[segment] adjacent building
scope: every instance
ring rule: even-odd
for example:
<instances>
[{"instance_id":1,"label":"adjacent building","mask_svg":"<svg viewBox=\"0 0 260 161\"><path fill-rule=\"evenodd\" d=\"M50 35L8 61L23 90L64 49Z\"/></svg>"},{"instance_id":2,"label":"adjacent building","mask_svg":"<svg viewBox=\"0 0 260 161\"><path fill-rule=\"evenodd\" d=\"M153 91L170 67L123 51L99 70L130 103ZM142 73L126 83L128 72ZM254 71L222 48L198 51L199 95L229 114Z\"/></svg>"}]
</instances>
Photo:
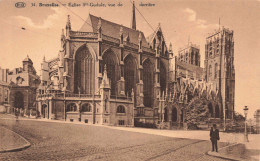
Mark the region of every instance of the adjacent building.
<instances>
[{"instance_id":1,"label":"adjacent building","mask_svg":"<svg viewBox=\"0 0 260 161\"><path fill-rule=\"evenodd\" d=\"M10 87L8 81L7 83L7 78L8 70L6 69L1 69L0 67L0 112L7 112L8 109L10 109Z\"/></svg>"},{"instance_id":2,"label":"adjacent building","mask_svg":"<svg viewBox=\"0 0 260 161\"><path fill-rule=\"evenodd\" d=\"M16 108L20 109L21 112L22 110L26 114L30 109L35 110L36 104L35 106L36 96L36 90L40 82L40 78L39 77L36 73L35 69L34 69L32 60L31 60L28 55L22 62L23 63L23 67L12 69L14 70L8 70L7 77L7 81L9 85L10 94L10 98L11 112Z\"/></svg>"}]
</instances>

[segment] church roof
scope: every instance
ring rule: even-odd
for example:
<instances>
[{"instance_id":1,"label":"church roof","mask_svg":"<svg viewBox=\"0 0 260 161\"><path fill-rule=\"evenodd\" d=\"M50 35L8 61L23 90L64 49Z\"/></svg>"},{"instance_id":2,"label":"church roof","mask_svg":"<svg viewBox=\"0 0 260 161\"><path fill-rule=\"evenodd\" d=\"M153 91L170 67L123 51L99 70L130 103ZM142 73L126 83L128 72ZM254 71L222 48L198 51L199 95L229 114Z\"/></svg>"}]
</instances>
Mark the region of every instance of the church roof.
<instances>
[{"instance_id":1,"label":"church roof","mask_svg":"<svg viewBox=\"0 0 260 161\"><path fill-rule=\"evenodd\" d=\"M93 32L97 33L97 31L99 19L101 20L102 32L104 35L109 36L115 38L120 38L120 29L122 26L123 30L124 39L129 35L130 41L131 43L138 44L139 33L141 33L142 37L142 43L144 47L149 47L149 46L143 33L143 32L118 24L112 22L90 14L87 20L83 25L80 30L82 32Z\"/></svg>"},{"instance_id":2,"label":"church roof","mask_svg":"<svg viewBox=\"0 0 260 161\"><path fill-rule=\"evenodd\" d=\"M177 61L176 60L176 65L182 68L183 69L193 72L195 72L201 74L203 73L203 68L201 68L201 67L186 63L187 62Z\"/></svg>"}]
</instances>

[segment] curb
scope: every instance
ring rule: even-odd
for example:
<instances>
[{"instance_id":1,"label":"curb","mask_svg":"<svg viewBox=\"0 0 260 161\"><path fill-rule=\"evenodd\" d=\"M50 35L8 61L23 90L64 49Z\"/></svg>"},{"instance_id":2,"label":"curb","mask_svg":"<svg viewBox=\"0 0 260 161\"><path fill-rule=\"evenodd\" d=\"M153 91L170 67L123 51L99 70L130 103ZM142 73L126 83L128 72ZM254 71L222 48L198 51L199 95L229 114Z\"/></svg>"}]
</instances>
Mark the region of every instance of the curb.
<instances>
[{"instance_id":1,"label":"curb","mask_svg":"<svg viewBox=\"0 0 260 161\"><path fill-rule=\"evenodd\" d=\"M223 159L227 159L233 161L241 161L244 159L230 156L217 153L216 153L209 151L207 152L206 153L206 154L212 156ZM233 143L235 144L228 145L224 147L220 148L219 147L219 151L232 146L238 145L240 143Z\"/></svg>"},{"instance_id":2,"label":"curb","mask_svg":"<svg viewBox=\"0 0 260 161\"><path fill-rule=\"evenodd\" d=\"M25 141L27 143L25 145L13 148L8 149L0 150L0 153L11 152L19 151L27 148L31 146L31 143L23 137L17 133L7 128L3 127L1 128L4 128L17 135Z\"/></svg>"}]
</instances>

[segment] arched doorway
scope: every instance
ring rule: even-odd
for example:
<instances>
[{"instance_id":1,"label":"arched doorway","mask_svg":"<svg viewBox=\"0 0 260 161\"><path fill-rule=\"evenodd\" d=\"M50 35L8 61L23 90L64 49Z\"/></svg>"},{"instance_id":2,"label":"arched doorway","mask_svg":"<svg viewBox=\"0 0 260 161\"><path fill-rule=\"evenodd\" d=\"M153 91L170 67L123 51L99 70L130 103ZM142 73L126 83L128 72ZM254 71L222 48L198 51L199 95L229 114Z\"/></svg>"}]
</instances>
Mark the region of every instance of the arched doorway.
<instances>
[{"instance_id":1,"label":"arched doorway","mask_svg":"<svg viewBox=\"0 0 260 161\"><path fill-rule=\"evenodd\" d=\"M134 89L135 92L136 78L136 63L133 56L131 55L129 55L125 58L124 63L124 71L125 87L125 94L129 96L131 96L132 89Z\"/></svg>"},{"instance_id":2,"label":"arched doorway","mask_svg":"<svg viewBox=\"0 0 260 161\"><path fill-rule=\"evenodd\" d=\"M212 103L209 103L208 106L209 113L209 117L213 117L213 108Z\"/></svg>"},{"instance_id":3,"label":"arched doorway","mask_svg":"<svg viewBox=\"0 0 260 161\"><path fill-rule=\"evenodd\" d=\"M24 94L23 96L22 92L19 92L19 91L15 93L14 107L16 108L23 109L24 109Z\"/></svg>"},{"instance_id":4,"label":"arched doorway","mask_svg":"<svg viewBox=\"0 0 260 161\"><path fill-rule=\"evenodd\" d=\"M220 112L219 105L216 105L215 108L215 118L220 118Z\"/></svg>"},{"instance_id":5,"label":"arched doorway","mask_svg":"<svg viewBox=\"0 0 260 161\"><path fill-rule=\"evenodd\" d=\"M147 59L143 64L143 84L144 84L143 88L144 100L144 106L149 107L153 106L152 105L153 99L153 73L154 71L153 66L149 59Z\"/></svg>"},{"instance_id":6,"label":"arched doorway","mask_svg":"<svg viewBox=\"0 0 260 161\"><path fill-rule=\"evenodd\" d=\"M102 74L104 71L104 67L106 64L107 70L107 77L109 78L111 87L111 95L116 95L116 91L117 79L118 81L117 77L119 73L118 72L118 66L116 55L110 50L106 52L103 56L103 61Z\"/></svg>"},{"instance_id":7,"label":"arched doorway","mask_svg":"<svg viewBox=\"0 0 260 161\"><path fill-rule=\"evenodd\" d=\"M85 46L84 48L80 50L76 53L75 60L74 82L74 92L77 93L88 94L92 94L93 90L93 83L94 73L93 60L92 56L89 51Z\"/></svg>"},{"instance_id":8,"label":"arched doorway","mask_svg":"<svg viewBox=\"0 0 260 161\"><path fill-rule=\"evenodd\" d=\"M48 106L45 104L43 104L42 107L42 117L44 118L48 118Z\"/></svg>"},{"instance_id":9,"label":"arched doorway","mask_svg":"<svg viewBox=\"0 0 260 161\"><path fill-rule=\"evenodd\" d=\"M172 122L177 122L177 111L176 107L173 107L172 112Z\"/></svg>"}]
</instances>

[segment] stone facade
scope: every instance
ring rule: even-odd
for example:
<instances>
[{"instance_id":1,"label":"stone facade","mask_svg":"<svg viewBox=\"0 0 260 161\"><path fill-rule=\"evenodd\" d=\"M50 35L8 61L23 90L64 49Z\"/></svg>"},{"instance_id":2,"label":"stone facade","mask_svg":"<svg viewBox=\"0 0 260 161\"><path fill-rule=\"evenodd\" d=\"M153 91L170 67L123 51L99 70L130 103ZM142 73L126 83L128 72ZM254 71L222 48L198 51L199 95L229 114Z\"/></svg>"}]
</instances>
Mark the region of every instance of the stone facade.
<instances>
[{"instance_id":1,"label":"stone facade","mask_svg":"<svg viewBox=\"0 0 260 161\"><path fill-rule=\"evenodd\" d=\"M37 104L42 117L50 119L60 119L68 121L76 121L99 124L134 126L134 116L137 121L142 120L152 122L158 117L153 114L158 110L157 106L158 104L157 97L162 91L166 92L168 76L169 55L173 53L168 52L160 25L157 29L150 37L149 41L145 38L143 32L137 30L135 25L131 28L110 22L94 15L90 15L86 23L81 27L80 31L72 31L70 19L68 16L65 32L62 30L61 41L61 49L57 57L51 60L43 60L41 74L41 84L38 89ZM135 14L133 13L133 21L135 21Z\"/></svg>"},{"instance_id":2,"label":"stone facade","mask_svg":"<svg viewBox=\"0 0 260 161\"><path fill-rule=\"evenodd\" d=\"M259 134L260 132L260 109L259 109L257 110L256 110L254 114L255 122L255 129L257 134Z\"/></svg>"},{"instance_id":3,"label":"stone facade","mask_svg":"<svg viewBox=\"0 0 260 161\"><path fill-rule=\"evenodd\" d=\"M133 8L132 27L130 28L108 21L90 14L88 18L79 31L73 31L71 21L69 15L66 25L65 30L62 30L61 39L61 48L57 56L50 60L43 59L41 66L41 84L37 91L37 108L42 118L82 122L93 124L116 125L133 126L135 121L137 122L172 125L185 123L186 111L188 105L192 103L195 98L200 98L205 97L208 101L209 117L221 120L224 118L232 118L232 113L234 109L234 69L233 62L234 58L233 47L233 32L223 29L207 38L205 68L200 68L200 50L198 46L190 43L184 48L180 50L178 56L173 56L172 45L167 46L160 24L154 32L149 36L145 38L143 32L136 30L135 13ZM212 73L209 73L209 66L219 60L217 69L219 73L212 79ZM210 57L208 53L212 53L213 49L209 47L209 44L218 40L221 47L214 47L214 55L213 53ZM227 109L227 114L223 114L223 109ZM229 93L229 98L225 93Z\"/></svg>"},{"instance_id":4,"label":"stone facade","mask_svg":"<svg viewBox=\"0 0 260 161\"><path fill-rule=\"evenodd\" d=\"M30 109L35 110L36 104L35 102L36 98L36 90L40 82L40 78L39 77L36 73L35 69L34 69L32 60L27 56L23 61L23 67L21 68L16 68L12 71L8 71L7 80L7 81L10 86L10 97L11 113L13 110L13 108L18 108L24 112L26 113L26 112L30 110Z\"/></svg>"},{"instance_id":5,"label":"stone facade","mask_svg":"<svg viewBox=\"0 0 260 161\"><path fill-rule=\"evenodd\" d=\"M7 84L7 78L8 70L6 69L1 69L0 67L0 112L8 112L10 109L10 87L8 82Z\"/></svg>"}]
</instances>

